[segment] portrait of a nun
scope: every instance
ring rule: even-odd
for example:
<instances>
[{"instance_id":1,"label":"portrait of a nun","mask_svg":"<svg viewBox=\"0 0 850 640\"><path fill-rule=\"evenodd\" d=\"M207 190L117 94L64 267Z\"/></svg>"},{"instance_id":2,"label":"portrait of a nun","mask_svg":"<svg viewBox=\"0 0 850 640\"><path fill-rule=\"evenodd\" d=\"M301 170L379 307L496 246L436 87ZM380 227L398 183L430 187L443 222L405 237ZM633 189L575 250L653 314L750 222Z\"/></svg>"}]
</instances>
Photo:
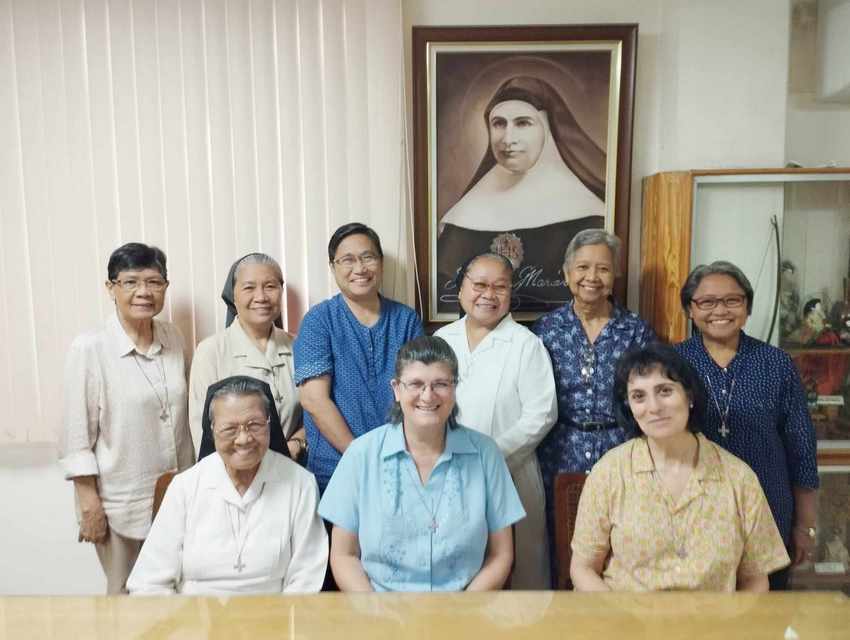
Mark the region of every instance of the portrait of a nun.
<instances>
[{"instance_id":1,"label":"portrait of a nun","mask_svg":"<svg viewBox=\"0 0 850 640\"><path fill-rule=\"evenodd\" d=\"M487 129L489 143L477 169L458 201L445 212L438 225L437 256L439 299L442 307L457 298L453 280L458 268L469 256L488 251L504 254L514 265L514 304L526 311L545 311L564 303L570 296L561 279L565 247L576 233L586 228L603 227L605 218L606 154L581 127L560 94L546 81L532 76L513 76L500 85L483 112L483 124Z\"/></svg>"}]
</instances>

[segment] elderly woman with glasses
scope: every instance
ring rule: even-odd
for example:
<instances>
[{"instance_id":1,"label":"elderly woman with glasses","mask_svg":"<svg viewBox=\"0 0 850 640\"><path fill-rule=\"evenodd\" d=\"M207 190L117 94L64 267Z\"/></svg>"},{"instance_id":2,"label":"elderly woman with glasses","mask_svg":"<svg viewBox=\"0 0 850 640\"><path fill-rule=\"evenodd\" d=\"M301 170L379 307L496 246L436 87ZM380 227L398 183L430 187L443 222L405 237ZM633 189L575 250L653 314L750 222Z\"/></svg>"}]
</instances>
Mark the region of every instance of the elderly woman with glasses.
<instances>
[{"instance_id":1,"label":"elderly woman with glasses","mask_svg":"<svg viewBox=\"0 0 850 640\"><path fill-rule=\"evenodd\" d=\"M383 272L383 253L377 232L365 225L354 221L335 230L328 244L329 266L339 289L339 294L311 308L302 321L294 346L295 384L299 386L309 449L307 468L315 474L322 492L342 455L355 438L383 424L386 410L392 400L389 384L397 351L407 341L423 333L421 322L412 308L379 295Z\"/></svg>"},{"instance_id":2,"label":"elderly woman with glasses","mask_svg":"<svg viewBox=\"0 0 850 640\"><path fill-rule=\"evenodd\" d=\"M564 279L572 295L570 303L540 318L532 328L546 346L552 361L557 391L558 413L557 422L537 449L546 495L548 528L553 569L556 558L553 541L554 479L557 474L568 472L588 472L605 452L629 438L627 432L617 424L611 400L615 364L628 348L644 346L656 339L650 326L635 314L619 306L612 296L614 282L620 263L620 239L601 229L588 229L577 233L566 249L563 268Z\"/></svg>"},{"instance_id":3,"label":"elderly woman with glasses","mask_svg":"<svg viewBox=\"0 0 850 640\"><path fill-rule=\"evenodd\" d=\"M426 591L493 590L501 588L510 573L513 554L511 526L525 515L499 447L488 436L456 424L455 388L458 372L457 358L449 345L439 337L423 336L410 341L397 353L392 389L395 399L388 423L358 438L346 450L322 498L318 512L333 525L330 563L336 583L344 591Z\"/></svg>"},{"instance_id":4,"label":"elderly woman with glasses","mask_svg":"<svg viewBox=\"0 0 850 640\"><path fill-rule=\"evenodd\" d=\"M326 533L317 512L318 490L314 477L294 462L269 448L271 418L277 419L272 392L267 384L249 376L233 376L220 381L209 393L204 435L214 441L215 452L172 480L128 583L131 594L221 594L300 593L320 591L325 574L328 550Z\"/></svg>"},{"instance_id":5,"label":"elderly woman with glasses","mask_svg":"<svg viewBox=\"0 0 850 640\"><path fill-rule=\"evenodd\" d=\"M197 347L191 368L189 410L191 428L196 448L201 446L202 409L208 387L218 380L234 375L247 375L268 383L271 388L280 422L272 426L272 442L286 441L291 459L297 460L307 452L302 421L302 414L293 377L294 372L292 346L293 338L280 327L281 303L284 282L280 265L271 257L262 253L251 253L237 260L230 269L221 296L227 306L224 330L203 340Z\"/></svg>"},{"instance_id":6,"label":"elderly woman with glasses","mask_svg":"<svg viewBox=\"0 0 850 640\"><path fill-rule=\"evenodd\" d=\"M156 478L167 471L187 469L194 461L187 415L187 394L183 338L175 325L155 318L163 308L168 284L165 254L158 248L139 243L128 243L115 250L108 260L106 288L115 306L101 328L75 338L67 355L64 382L65 396L63 426L59 446L59 460L66 478L74 481L80 525L79 540L93 543L107 580L107 594L125 593L125 584L148 531Z\"/></svg>"},{"instance_id":7,"label":"elderly woman with glasses","mask_svg":"<svg viewBox=\"0 0 850 640\"><path fill-rule=\"evenodd\" d=\"M516 559L511 581L512 589L550 589L550 568L546 530L543 486L535 449L554 423L557 413L554 378L548 353L538 337L512 319L510 312L513 269L511 262L501 254L485 253L468 260L458 274L459 303L462 317L437 331L435 335L445 338L457 356L461 375L457 390L459 421L494 438L505 458L528 517L516 525Z\"/></svg>"},{"instance_id":8,"label":"elderly woman with glasses","mask_svg":"<svg viewBox=\"0 0 850 640\"><path fill-rule=\"evenodd\" d=\"M795 565L808 559L816 541L816 490L819 485L816 456L816 436L808 410L802 383L790 357L784 351L744 334L743 328L752 310L754 291L745 274L733 264L723 260L693 268L682 288L680 296L683 309L693 323L694 335L676 347L679 353L693 365L704 382L709 396L708 409L704 429L707 437L748 463L759 478L779 530ZM787 589L788 573L786 569L770 575L771 590Z\"/></svg>"}]
</instances>

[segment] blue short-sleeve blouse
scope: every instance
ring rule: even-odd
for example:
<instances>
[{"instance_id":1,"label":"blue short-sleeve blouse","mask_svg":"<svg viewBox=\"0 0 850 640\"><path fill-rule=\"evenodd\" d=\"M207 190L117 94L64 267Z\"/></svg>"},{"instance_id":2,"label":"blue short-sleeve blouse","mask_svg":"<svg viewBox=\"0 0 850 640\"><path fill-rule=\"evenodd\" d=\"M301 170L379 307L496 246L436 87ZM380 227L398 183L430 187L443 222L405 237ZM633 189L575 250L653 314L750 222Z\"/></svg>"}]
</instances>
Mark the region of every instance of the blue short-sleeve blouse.
<instances>
[{"instance_id":1,"label":"blue short-sleeve blouse","mask_svg":"<svg viewBox=\"0 0 850 640\"><path fill-rule=\"evenodd\" d=\"M484 434L460 426L447 430L445 449L424 487L420 481L414 462L405 447L401 425L386 424L355 440L345 452L320 502L319 513L325 519L357 535L364 569L376 591L456 591L464 589L481 569L489 535L521 520L525 515L505 462L494 441Z\"/></svg>"}]
</instances>

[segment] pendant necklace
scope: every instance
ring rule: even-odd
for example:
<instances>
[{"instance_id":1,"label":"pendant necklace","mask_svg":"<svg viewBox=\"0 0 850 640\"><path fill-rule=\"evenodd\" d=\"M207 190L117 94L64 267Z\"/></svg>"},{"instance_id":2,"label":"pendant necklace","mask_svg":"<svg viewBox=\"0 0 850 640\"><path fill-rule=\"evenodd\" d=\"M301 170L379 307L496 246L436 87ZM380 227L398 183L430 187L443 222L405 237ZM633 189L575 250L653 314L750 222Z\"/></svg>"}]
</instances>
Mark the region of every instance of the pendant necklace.
<instances>
[{"instance_id":1,"label":"pendant necklace","mask_svg":"<svg viewBox=\"0 0 850 640\"><path fill-rule=\"evenodd\" d=\"M443 481L435 508L433 510L429 507L428 502L423 494L424 487L420 479L416 477L410 469L410 465L404 465L407 469L420 500L428 513L431 519L429 526L432 535L436 534L438 527L437 516L443 495L446 482L448 478L448 470ZM415 462L411 455L411 460L415 467ZM451 459L448 464L451 465Z\"/></svg>"},{"instance_id":2,"label":"pendant necklace","mask_svg":"<svg viewBox=\"0 0 850 640\"><path fill-rule=\"evenodd\" d=\"M736 380L734 376L731 381L729 393L728 394L726 400L725 410L721 410L721 407L714 390L710 377L706 374L706 379L712 399L719 415L721 423L719 431L722 438L726 439L730 432L727 421L731 405L732 396L735 388L735 384Z\"/></svg>"},{"instance_id":3,"label":"pendant necklace","mask_svg":"<svg viewBox=\"0 0 850 640\"><path fill-rule=\"evenodd\" d=\"M260 487L256 500L252 502L244 512L244 522L240 530L238 536L235 528L233 514L232 510L236 509L238 518L239 509L233 505L228 504L227 507L230 513L228 513L230 526L236 552L236 557L232 568L241 573L245 566L242 560L243 551L246 543L249 531L248 522L248 518L250 511L250 506L260 499L266 483L263 483Z\"/></svg>"},{"instance_id":4,"label":"pendant necklace","mask_svg":"<svg viewBox=\"0 0 850 640\"><path fill-rule=\"evenodd\" d=\"M153 382L147 374L139 361L137 352L133 350L133 358L142 374L148 383L154 394L161 408L160 417L163 420L167 419L169 412L169 403L170 403L165 370L161 354L153 358L158 365L161 376L165 396L164 400L157 391Z\"/></svg>"}]
</instances>

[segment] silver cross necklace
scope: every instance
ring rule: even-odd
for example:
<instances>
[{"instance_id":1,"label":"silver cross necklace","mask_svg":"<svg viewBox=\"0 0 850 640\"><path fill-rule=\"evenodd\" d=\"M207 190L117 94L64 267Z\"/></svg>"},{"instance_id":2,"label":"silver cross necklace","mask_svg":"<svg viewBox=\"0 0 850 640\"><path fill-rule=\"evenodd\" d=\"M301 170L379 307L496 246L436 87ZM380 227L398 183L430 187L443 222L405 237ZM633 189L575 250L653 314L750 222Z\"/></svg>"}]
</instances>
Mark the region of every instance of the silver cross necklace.
<instances>
[{"instance_id":1,"label":"silver cross necklace","mask_svg":"<svg viewBox=\"0 0 850 640\"><path fill-rule=\"evenodd\" d=\"M424 486L421 481L411 470L409 465L404 465L407 469L420 500L428 513L431 520L429 525L432 535L436 534L438 527L437 516L443 495L448 475L448 470L442 484L436 505L432 511L428 503L423 492ZM415 467L415 462L411 455L411 461ZM451 465L451 459L448 464Z\"/></svg>"},{"instance_id":2,"label":"silver cross necklace","mask_svg":"<svg viewBox=\"0 0 850 640\"><path fill-rule=\"evenodd\" d=\"M706 379L710 392L711 396L720 418L721 424L719 431L722 438L726 439L730 432L727 421L730 410L732 397L735 387L736 380L733 374L729 392L726 399L725 409L721 411L721 407L714 390L710 377L706 374Z\"/></svg>"}]
</instances>

